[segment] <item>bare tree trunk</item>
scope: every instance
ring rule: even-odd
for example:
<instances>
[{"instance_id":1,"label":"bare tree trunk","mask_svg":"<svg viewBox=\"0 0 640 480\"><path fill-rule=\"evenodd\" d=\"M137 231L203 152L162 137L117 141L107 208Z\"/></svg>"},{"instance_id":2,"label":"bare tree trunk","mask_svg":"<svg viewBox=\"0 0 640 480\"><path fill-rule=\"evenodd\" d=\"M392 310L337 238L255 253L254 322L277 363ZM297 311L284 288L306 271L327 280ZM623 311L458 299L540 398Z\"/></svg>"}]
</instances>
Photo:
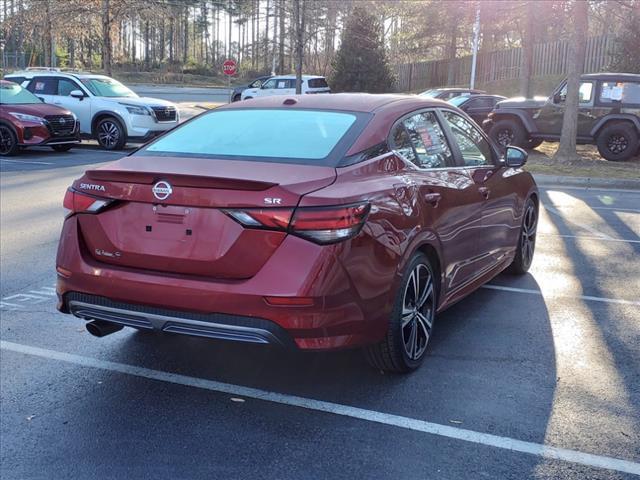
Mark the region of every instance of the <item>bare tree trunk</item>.
<instances>
[{"instance_id":1,"label":"bare tree trunk","mask_svg":"<svg viewBox=\"0 0 640 480\"><path fill-rule=\"evenodd\" d=\"M531 79L533 72L534 40L535 14L535 9L536 7L534 2L526 2L526 13L525 30L523 38L521 75L520 86L520 94L526 98L531 97L532 95L532 90Z\"/></svg>"},{"instance_id":2,"label":"bare tree trunk","mask_svg":"<svg viewBox=\"0 0 640 480\"><path fill-rule=\"evenodd\" d=\"M144 42L145 48L145 69L148 71L150 67L150 33L149 20L145 20Z\"/></svg>"},{"instance_id":3,"label":"bare tree trunk","mask_svg":"<svg viewBox=\"0 0 640 480\"><path fill-rule=\"evenodd\" d=\"M578 122L579 95L580 77L583 72L586 47L586 38L588 26L588 2L584 0L575 0L572 9L573 26L570 39L569 50L567 93L559 148L554 156L555 161L564 162L579 159L576 149Z\"/></svg>"},{"instance_id":4,"label":"bare tree trunk","mask_svg":"<svg viewBox=\"0 0 640 480\"><path fill-rule=\"evenodd\" d=\"M52 34L52 26L51 17L50 0L45 0L45 31L44 56L43 62L45 66L52 66L52 61L51 54L53 49Z\"/></svg>"},{"instance_id":5,"label":"bare tree trunk","mask_svg":"<svg viewBox=\"0 0 640 480\"><path fill-rule=\"evenodd\" d=\"M189 7L185 6L184 12L183 33L183 65L187 64L188 57L189 37L188 33L189 17Z\"/></svg>"},{"instance_id":6,"label":"bare tree trunk","mask_svg":"<svg viewBox=\"0 0 640 480\"><path fill-rule=\"evenodd\" d=\"M102 67L106 74L110 76L112 67L111 54L112 54L111 45L111 29L110 6L110 0L102 0Z\"/></svg>"},{"instance_id":7,"label":"bare tree trunk","mask_svg":"<svg viewBox=\"0 0 640 480\"><path fill-rule=\"evenodd\" d=\"M169 63L172 64L174 59L174 20L173 16L170 17L169 26Z\"/></svg>"},{"instance_id":8,"label":"bare tree trunk","mask_svg":"<svg viewBox=\"0 0 640 480\"><path fill-rule=\"evenodd\" d=\"M452 23L450 30L448 58L449 62L448 68L447 85L453 85L455 78L455 61L457 53L457 35L458 29L457 18L455 18Z\"/></svg>"},{"instance_id":9,"label":"bare tree trunk","mask_svg":"<svg viewBox=\"0 0 640 480\"><path fill-rule=\"evenodd\" d=\"M278 63L278 74L281 75L285 73L285 55L284 51L285 47L285 0L279 0L279 40Z\"/></svg>"},{"instance_id":10,"label":"bare tree trunk","mask_svg":"<svg viewBox=\"0 0 640 480\"><path fill-rule=\"evenodd\" d=\"M304 48L305 18L305 8L306 4L305 0L293 0L294 6L294 15L296 40L295 44L296 62L295 68L296 78L296 93L297 95L301 94L302 80L302 74L304 55L303 56Z\"/></svg>"}]
</instances>

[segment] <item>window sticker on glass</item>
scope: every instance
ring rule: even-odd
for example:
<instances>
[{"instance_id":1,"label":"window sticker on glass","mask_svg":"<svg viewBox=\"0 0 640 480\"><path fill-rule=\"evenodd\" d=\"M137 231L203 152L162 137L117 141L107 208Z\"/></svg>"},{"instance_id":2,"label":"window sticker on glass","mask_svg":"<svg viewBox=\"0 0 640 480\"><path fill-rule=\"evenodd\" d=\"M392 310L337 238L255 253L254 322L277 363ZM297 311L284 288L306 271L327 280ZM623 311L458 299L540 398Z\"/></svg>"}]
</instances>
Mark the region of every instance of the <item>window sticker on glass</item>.
<instances>
[{"instance_id":1,"label":"window sticker on glass","mask_svg":"<svg viewBox=\"0 0 640 480\"><path fill-rule=\"evenodd\" d=\"M277 88L281 89L286 88L287 88L287 81L285 80L279 80L277 86Z\"/></svg>"},{"instance_id":2,"label":"window sticker on glass","mask_svg":"<svg viewBox=\"0 0 640 480\"><path fill-rule=\"evenodd\" d=\"M45 86L44 82L36 82L35 86L35 90L38 91L44 90L44 86Z\"/></svg>"}]
</instances>

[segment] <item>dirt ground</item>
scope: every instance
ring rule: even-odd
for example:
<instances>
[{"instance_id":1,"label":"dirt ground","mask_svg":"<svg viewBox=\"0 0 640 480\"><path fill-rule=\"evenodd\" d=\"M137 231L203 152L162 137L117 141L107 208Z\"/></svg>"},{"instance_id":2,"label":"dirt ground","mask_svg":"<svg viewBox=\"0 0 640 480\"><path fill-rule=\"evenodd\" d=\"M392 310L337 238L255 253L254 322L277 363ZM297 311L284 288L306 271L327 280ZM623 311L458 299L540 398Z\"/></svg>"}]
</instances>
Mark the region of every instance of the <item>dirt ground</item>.
<instances>
[{"instance_id":1,"label":"dirt ground","mask_svg":"<svg viewBox=\"0 0 640 480\"><path fill-rule=\"evenodd\" d=\"M552 158L558 147L558 143L545 142L535 149L529 152L529 158L525 168L533 173L586 177L609 178L640 179L640 156L625 162L609 162L600 157L595 146L589 145L579 145L577 149L582 159L578 161L562 164L555 163Z\"/></svg>"}]
</instances>

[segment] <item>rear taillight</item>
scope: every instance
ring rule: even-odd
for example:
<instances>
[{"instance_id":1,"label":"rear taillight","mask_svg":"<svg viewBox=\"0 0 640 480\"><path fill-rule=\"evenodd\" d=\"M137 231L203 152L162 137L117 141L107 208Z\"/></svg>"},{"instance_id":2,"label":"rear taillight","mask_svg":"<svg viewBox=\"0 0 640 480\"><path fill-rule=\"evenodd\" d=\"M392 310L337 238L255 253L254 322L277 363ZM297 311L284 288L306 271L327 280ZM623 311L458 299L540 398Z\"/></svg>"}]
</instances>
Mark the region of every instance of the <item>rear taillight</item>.
<instances>
[{"instance_id":1,"label":"rear taillight","mask_svg":"<svg viewBox=\"0 0 640 480\"><path fill-rule=\"evenodd\" d=\"M290 225L290 229L294 234L311 240L317 243L325 244L332 243L354 237L359 233L366 220L371 206L367 203L334 207L308 208L297 208Z\"/></svg>"},{"instance_id":2,"label":"rear taillight","mask_svg":"<svg viewBox=\"0 0 640 480\"><path fill-rule=\"evenodd\" d=\"M245 227L285 231L321 244L329 244L352 238L359 233L367 218L370 208L368 202L350 205L323 207L300 207L296 209L249 209L225 210L226 214Z\"/></svg>"},{"instance_id":3,"label":"rear taillight","mask_svg":"<svg viewBox=\"0 0 640 480\"><path fill-rule=\"evenodd\" d=\"M102 210L115 200L96 197L69 188L66 192L63 203L64 208L68 210L68 214L81 213L97 213Z\"/></svg>"}]
</instances>

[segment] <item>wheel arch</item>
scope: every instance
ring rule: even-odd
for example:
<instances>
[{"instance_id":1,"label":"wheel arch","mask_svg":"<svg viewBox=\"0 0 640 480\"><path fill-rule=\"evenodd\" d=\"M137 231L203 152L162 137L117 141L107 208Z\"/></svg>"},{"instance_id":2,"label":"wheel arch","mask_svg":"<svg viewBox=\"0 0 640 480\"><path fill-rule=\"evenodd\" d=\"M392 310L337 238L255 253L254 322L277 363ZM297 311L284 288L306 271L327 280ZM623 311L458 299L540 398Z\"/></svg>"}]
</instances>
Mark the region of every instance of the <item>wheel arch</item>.
<instances>
[{"instance_id":1,"label":"wheel arch","mask_svg":"<svg viewBox=\"0 0 640 480\"><path fill-rule=\"evenodd\" d=\"M617 123L622 122L631 123L635 127L636 131L640 134L640 119L638 116L630 114L611 114L613 115L608 115L600 119L593 127L590 133L591 137L596 138L599 134L601 130L612 123Z\"/></svg>"},{"instance_id":2,"label":"wheel arch","mask_svg":"<svg viewBox=\"0 0 640 480\"><path fill-rule=\"evenodd\" d=\"M99 121L103 119L108 117L112 117L119 121L121 125L124 130L125 136L128 136L127 125L125 121L122 116L115 112L106 110L102 110L94 114L91 124L91 130L92 136L96 137L96 128Z\"/></svg>"},{"instance_id":3,"label":"wheel arch","mask_svg":"<svg viewBox=\"0 0 640 480\"><path fill-rule=\"evenodd\" d=\"M537 129L532 119L524 112L519 110L513 109L499 109L493 111L493 115L492 119L494 123L503 120L515 120L519 121L528 134L536 133Z\"/></svg>"}]
</instances>

